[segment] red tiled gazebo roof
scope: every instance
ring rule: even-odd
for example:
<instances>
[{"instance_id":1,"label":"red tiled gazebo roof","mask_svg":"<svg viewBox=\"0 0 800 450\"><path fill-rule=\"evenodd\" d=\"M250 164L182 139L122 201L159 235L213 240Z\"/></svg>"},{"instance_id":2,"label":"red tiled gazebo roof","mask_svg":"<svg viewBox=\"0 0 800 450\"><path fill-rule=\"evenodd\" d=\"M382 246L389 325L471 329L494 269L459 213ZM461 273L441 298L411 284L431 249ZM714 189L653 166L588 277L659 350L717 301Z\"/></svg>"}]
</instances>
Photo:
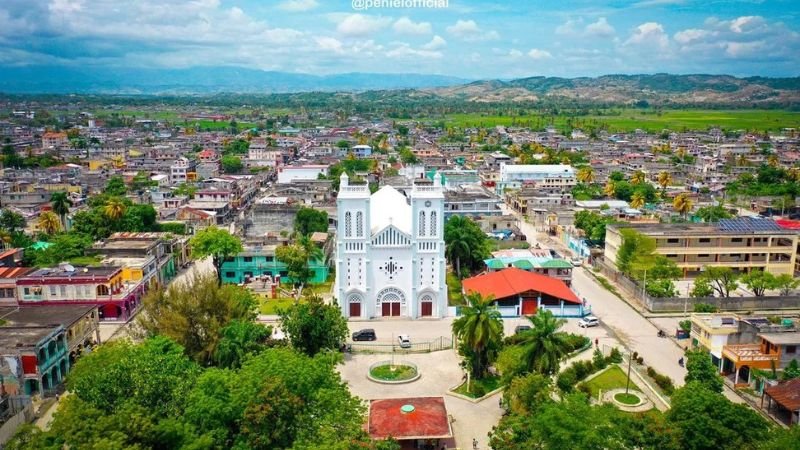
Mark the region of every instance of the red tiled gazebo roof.
<instances>
[{"instance_id":1,"label":"red tiled gazebo roof","mask_svg":"<svg viewBox=\"0 0 800 450\"><path fill-rule=\"evenodd\" d=\"M369 410L368 433L372 439L384 439L390 437L400 440L409 439L444 439L452 437L452 431L443 397L417 397L413 398L382 399L371 400ZM405 412L400 409L407 404L413 406L413 411Z\"/></svg>"},{"instance_id":2,"label":"red tiled gazebo roof","mask_svg":"<svg viewBox=\"0 0 800 450\"><path fill-rule=\"evenodd\" d=\"M494 299L502 299L530 291L537 291L568 302L577 304L582 303L564 282L558 279L512 267L502 270L472 277L464 280L462 285L466 293L477 292L483 297L493 296Z\"/></svg>"},{"instance_id":3,"label":"red tiled gazebo roof","mask_svg":"<svg viewBox=\"0 0 800 450\"><path fill-rule=\"evenodd\" d=\"M776 402L788 410L792 411L796 411L800 410L800 379L795 379L773 386L767 387L764 392Z\"/></svg>"}]
</instances>

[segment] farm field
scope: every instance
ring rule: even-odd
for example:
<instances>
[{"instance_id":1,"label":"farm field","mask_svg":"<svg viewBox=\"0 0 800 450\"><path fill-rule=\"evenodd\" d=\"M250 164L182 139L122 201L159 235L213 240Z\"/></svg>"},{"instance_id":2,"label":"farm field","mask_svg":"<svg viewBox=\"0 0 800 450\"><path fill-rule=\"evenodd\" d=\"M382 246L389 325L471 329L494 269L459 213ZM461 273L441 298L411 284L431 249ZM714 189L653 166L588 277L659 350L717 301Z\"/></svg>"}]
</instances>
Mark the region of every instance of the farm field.
<instances>
[{"instance_id":1,"label":"farm field","mask_svg":"<svg viewBox=\"0 0 800 450\"><path fill-rule=\"evenodd\" d=\"M453 114L445 116L446 125L464 128L477 126L490 127L498 125L510 126L514 125L542 129L550 124L560 128L571 126L581 128L605 128L612 132L625 132L640 129L652 132L659 132L665 129L677 131L690 130L704 130L716 126L726 130L778 131L783 128L800 128L800 112L780 110L665 110L660 112L644 109L624 109L608 114L579 116L534 114L522 116L504 116L476 114Z\"/></svg>"}]
</instances>

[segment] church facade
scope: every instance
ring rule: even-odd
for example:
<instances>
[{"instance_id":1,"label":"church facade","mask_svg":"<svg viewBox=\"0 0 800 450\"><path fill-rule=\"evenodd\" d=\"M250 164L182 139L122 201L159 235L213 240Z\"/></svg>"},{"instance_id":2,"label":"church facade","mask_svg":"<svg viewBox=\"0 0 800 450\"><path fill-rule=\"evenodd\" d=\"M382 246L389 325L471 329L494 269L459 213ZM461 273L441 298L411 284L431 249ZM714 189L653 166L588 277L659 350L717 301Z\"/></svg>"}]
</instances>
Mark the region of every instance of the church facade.
<instances>
[{"instance_id":1,"label":"church facade","mask_svg":"<svg viewBox=\"0 0 800 450\"><path fill-rule=\"evenodd\" d=\"M447 315L447 298L444 238L444 197L441 185L441 177L437 172L433 183L416 180L407 196L388 185L371 195L367 184L350 184L346 174L342 174L337 202L338 215L335 294L343 315L349 318L368 319L390 317L422 318L426 317L441 318Z\"/></svg>"}]
</instances>

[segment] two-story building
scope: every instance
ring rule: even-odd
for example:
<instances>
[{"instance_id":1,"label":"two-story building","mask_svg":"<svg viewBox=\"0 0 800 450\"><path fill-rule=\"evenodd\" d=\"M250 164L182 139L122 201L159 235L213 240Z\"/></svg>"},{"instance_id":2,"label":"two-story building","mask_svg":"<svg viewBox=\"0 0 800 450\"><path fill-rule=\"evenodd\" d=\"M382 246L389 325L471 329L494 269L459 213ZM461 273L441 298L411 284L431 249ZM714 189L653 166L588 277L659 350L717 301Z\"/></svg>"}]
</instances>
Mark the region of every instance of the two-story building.
<instances>
[{"instance_id":1,"label":"two-story building","mask_svg":"<svg viewBox=\"0 0 800 450\"><path fill-rule=\"evenodd\" d=\"M17 295L20 306L61 305L93 305L99 307L99 316L101 320L128 321L139 307L141 298L146 290L143 284L132 285L124 282L121 267L75 267L68 264L63 264L56 268L43 268L17 279Z\"/></svg>"},{"instance_id":2,"label":"two-story building","mask_svg":"<svg viewBox=\"0 0 800 450\"><path fill-rule=\"evenodd\" d=\"M283 282L290 281L286 264L278 260L276 256L277 246L273 245L255 246L247 248L236 256L226 258L222 265L222 282L241 284L266 275L270 276L272 280L279 280ZM311 260L308 266L311 273L310 283L321 283L327 280L329 272L329 268L323 261Z\"/></svg>"},{"instance_id":3,"label":"two-story building","mask_svg":"<svg viewBox=\"0 0 800 450\"><path fill-rule=\"evenodd\" d=\"M184 157L178 157L170 167L170 175L169 180L171 184L176 185L188 182L193 182L197 180L197 162Z\"/></svg>"},{"instance_id":4,"label":"two-story building","mask_svg":"<svg viewBox=\"0 0 800 450\"><path fill-rule=\"evenodd\" d=\"M500 166L500 174L496 186L498 195L502 195L506 189L518 189L525 185L532 186L538 188L557 188L568 191L577 184L574 168L569 165L514 165L504 164Z\"/></svg>"}]
</instances>

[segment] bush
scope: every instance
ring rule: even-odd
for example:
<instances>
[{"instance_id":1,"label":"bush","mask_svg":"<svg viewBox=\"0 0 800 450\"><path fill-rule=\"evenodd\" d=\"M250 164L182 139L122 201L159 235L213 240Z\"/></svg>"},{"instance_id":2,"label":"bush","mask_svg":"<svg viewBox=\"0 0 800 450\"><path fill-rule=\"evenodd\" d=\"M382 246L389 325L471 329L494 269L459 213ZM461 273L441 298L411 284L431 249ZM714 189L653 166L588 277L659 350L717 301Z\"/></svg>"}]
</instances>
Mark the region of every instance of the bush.
<instances>
[{"instance_id":1,"label":"bush","mask_svg":"<svg viewBox=\"0 0 800 450\"><path fill-rule=\"evenodd\" d=\"M621 363L623 360L622 355L618 348L614 347L611 351L607 359L609 363Z\"/></svg>"},{"instance_id":2,"label":"bush","mask_svg":"<svg viewBox=\"0 0 800 450\"><path fill-rule=\"evenodd\" d=\"M181 235L186 235L186 224L181 222L159 222L158 225L158 230L164 232L168 232Z\"/></svg>"},{"instance_id":3,"label":"bush","mask_svg":"<svg viewBox=\"0 0 800 450\"><path fill-rule=\"evenodd\" d=\"M574 370L575 376L578 381L585 379L589 375L595 371L592 361L576 361L572 366Z\"/></svg>"},{"instance_id":4,"label":"bush","mask_svg":"<svg viewBox=\"0 0 800 450\"><path fill-rule=\"evenodd\" d=\"M694 305L693 311L697 313L716 313L719 309L715 306L710 304L702 303L698 303Z\"/></svg>"},{"instance_id":5,"label":"bush","mask_svg":"<svg viewBox=\"0 0 800 450\"><path fill-rule=\"evenodd\" d=\"M671 396L674 392L675 388L672 379L669 377L661 374L651 367L647 367L647 372L648 376L652 378L655 382L662 390L666 395Z\"/></svg>"},{"instance_id":6,"label":"bush","mask_svg":"<svg viewBox=\"0 0 800 450\"><path fill-rule=\"evenodd\" d=\"M571 333L567 335L567 341L569 348L567 353L570 353L582 348L591 344L591 340L587 337Z\"/></svg>"},{"instance_id":7,"label":"bush","mask_svg":"<svg viewBox=\"0 0 800 450\"><path fill-rule=\"evenodd\" d=\"M636 351L634 351L632 355L632 358L635 360L639 359L638 358L638 352Z\"/></svg>"},{"instance_id":8,"label":"bush","mask_svg":"<svg viewBox=\"0 0 800 450\"><path fill-rule=\"evenodd\" d=\"M556 384L559 389L564 393L568 393L573 391L574 387L578 380L575 373L574 369L571 367L566 369L559 374L557 378Z\"/></svg>"},{"instance_id":9,"label":"bush","mask_svg":"<svg viewBox=\"0 0 800 450\"><path fill-rule=\"evenodd\" d=\"M688 332L692 331L691 330L691 320L684 320L679 322L679 327L680 325L681 330Z\"/></svg>"},{"instance_id":10,"label":"bush","mask_svg":"<svg viewBox=\"0 0 800 450\"><path fill-rule=\"evenodd\" d=\"M608 358L604 357L602 353L599 349L595 349L593 353L592 363L594 367L597 371L601 370L607 367L607 366L610 361Z\"/></svg>"},{"instance_id":11,"label":"bush","mask_svg":"<svg viewBox=\"0 0 800 450\"><path fill-rule=\"evenodd\" d=\"M644 365L644 362L643 357L639 356L636 360L639 365Z\"/></svg>"},{"instance_id":12,"label":"bush","mask_svg":"<svg viewBox=\"0 0 800 450\"><path fill-rule=\"evenodd\" d=\"M581 384L576 387L578 391L583 393L587 395L587 397L591 398L591 389L589 386L584 383Z\"/></svg>"}]
</instances>

